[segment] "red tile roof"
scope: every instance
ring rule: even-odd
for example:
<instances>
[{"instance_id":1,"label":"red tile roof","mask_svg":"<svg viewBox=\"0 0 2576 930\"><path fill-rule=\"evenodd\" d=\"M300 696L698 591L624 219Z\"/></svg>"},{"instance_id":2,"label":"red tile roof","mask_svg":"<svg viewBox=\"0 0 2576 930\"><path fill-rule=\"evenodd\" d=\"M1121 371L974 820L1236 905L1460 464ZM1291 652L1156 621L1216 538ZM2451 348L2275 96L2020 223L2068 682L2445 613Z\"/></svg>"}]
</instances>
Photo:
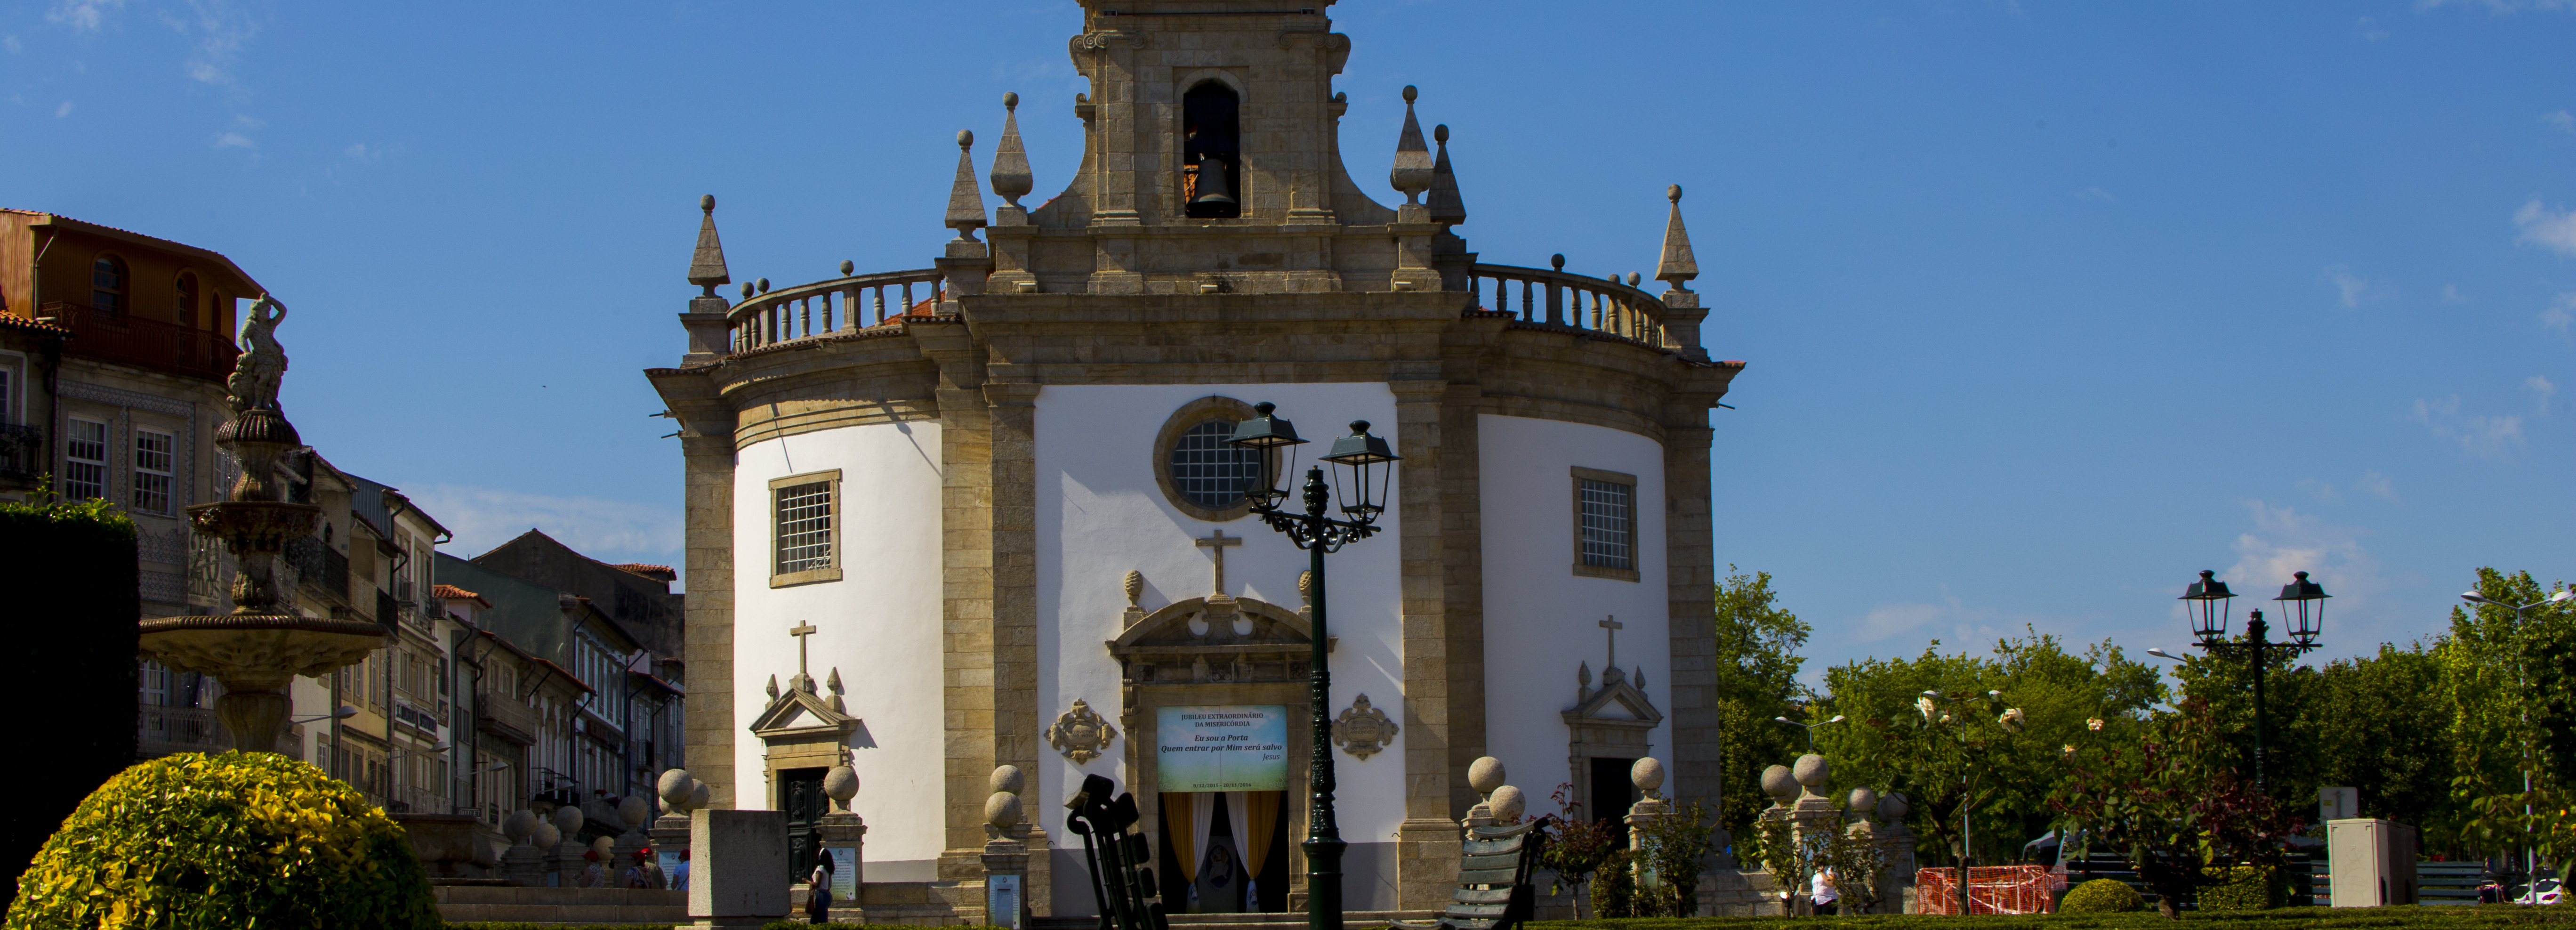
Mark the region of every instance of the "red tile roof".
<instances>
[{"instance_id":1,"label":"red tile roof","mask_svg":"<svg viewBox=\"0 0 2576 930\"><path fill-rule=\"evenodd\" d=\"M615 563L610 567L653 580L668 582L677 580L676 572L669 566L640 563Z\"/></svg>"},{"instance_id":2,"label":"red tile roof","mask_svg":"<svg viewBox=\"0 0 2576 930\"><path fill-rule=\"evenodd\" d=\"M493 606L490 602L477 593L447 584L434 584L432 592L433 596L440 599L454 599L458 600L469 599L477 602L487 609Z\"/></svg>"},{"instance_id":3,"label":"red tile roof","mask_svg":"<svg viewBox=\"0 0 2576 930\"><path fill-rule=\"evenodd\" d=\"M71 335L73 331L67 327L6 313L0 311L0 325L35 332L66 336Z\"/></svg>"}]
</instances>

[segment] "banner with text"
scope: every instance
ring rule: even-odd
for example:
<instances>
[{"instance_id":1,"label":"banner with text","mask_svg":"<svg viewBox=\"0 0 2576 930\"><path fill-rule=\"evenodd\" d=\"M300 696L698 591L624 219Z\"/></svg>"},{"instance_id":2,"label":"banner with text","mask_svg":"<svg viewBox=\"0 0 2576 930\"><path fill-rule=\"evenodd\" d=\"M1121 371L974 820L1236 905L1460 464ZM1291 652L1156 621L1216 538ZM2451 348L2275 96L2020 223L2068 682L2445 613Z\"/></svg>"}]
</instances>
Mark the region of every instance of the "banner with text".
<instances>
[{"instance_id":1,"label":"banner with text","mask_svg":"<svg viewBox=\"0 0 2576 930\"><path fill-rule=\"evenodd\" d=\"M1259 706L1159 707L1157 718L1157 790L1165 792L1256 791L1287 789L1286 708L1283 704Z\"/></svg>"}]
</instances>

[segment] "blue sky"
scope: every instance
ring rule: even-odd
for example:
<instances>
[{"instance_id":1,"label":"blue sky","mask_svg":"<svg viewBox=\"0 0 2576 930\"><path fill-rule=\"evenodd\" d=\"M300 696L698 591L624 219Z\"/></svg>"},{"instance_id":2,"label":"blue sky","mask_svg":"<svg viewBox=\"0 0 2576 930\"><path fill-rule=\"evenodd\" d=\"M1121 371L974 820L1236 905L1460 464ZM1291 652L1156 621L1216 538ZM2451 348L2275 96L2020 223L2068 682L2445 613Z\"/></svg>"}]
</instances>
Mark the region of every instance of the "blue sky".
<instances>
[{"instance_id":1,"label":"blue sky","mask_svg":"<svg viewBox=\"0 0 2576 930\"><path fill-rule=\"evenodd\" d=\"M1405 83L1420 85L1423 121L1446 123L1471 220L1460 231L1488 262L1651 273L1668 183L1684 184L1715 355L1751 362L1716 422L1720 560L1775 573L1786 604L1815 624L1817 660L1915 653L1932 637L1979 648L2026 625L2076 639L2178 647L2184 626L2170 599L2202 568L2261 589L2304 567L2335 593L2325 656L2434 632L2479 564L2571 576L2576 375L2576 2L1559 4L1451 1L1334 6L1335 27L1353 37L1343 135L1350 172L1383 201ZM535 525L607 559L678 562L678 456L639 369L676 361L697 195L713 192L736 279L817 280L848 258L864 269L923 268L936 253L957 128L997 138L1003 91L1017 91L1040 198L1061 187L1080 152L1065 39L1079 27L1074 4L305 4L68 0L0 8L4 201L225 251L290 303L288 404L305 436L343 467L415 492L455 528L469 555Z\"/></svg>"}]
</instances>

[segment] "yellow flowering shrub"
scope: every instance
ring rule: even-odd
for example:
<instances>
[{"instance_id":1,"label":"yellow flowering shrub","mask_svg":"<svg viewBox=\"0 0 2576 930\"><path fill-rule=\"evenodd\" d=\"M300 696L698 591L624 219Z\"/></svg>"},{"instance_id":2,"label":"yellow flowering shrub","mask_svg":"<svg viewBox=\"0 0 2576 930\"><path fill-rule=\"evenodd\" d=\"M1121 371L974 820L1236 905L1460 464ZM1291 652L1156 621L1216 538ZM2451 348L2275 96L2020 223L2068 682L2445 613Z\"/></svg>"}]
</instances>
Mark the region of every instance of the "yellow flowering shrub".
<instances>
[{"instance_id":1,"label":"yellow flowering shrub","mask_svg":"<svg viewBox=\"0 0 2576 930\"><path fill-rule=\"evenodd\" d=\"M424 875L399 826L354 789L312 766L273 753L177 754L129 767L86 798L45 844L20 880L18 896L7 911L5 930L196 930L200 928L377 928L435 930L443 926Z\"/></svg>"}]
</instances>

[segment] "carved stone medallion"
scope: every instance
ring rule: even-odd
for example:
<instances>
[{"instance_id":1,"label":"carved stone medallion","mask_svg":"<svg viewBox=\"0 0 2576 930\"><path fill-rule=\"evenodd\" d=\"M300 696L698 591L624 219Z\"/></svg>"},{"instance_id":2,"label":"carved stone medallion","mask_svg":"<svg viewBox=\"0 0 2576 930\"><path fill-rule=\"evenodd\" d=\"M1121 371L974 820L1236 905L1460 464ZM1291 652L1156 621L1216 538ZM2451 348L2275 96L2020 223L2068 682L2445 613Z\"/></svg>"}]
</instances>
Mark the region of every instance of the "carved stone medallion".
<instances>
[{"instance_id":1,"label":"carved stone medallion","mask_svg":"<svg viewBox=\"0 0 2576 930\"><path fill-rule=\"evenodd\" d=\"M1096 758L1117 735L1115 728L1089 708L1084 700L1076 698L1069 711L1060 715L1046 733L1049 744L1071 761L1082 764Z\"/></svg>"},{"instance_id":2,"label":"carved stone medallion","mask_svg":"<svg viewBox=\"0 0 2576 930\"><path fill-rule=\"evenodd\" d=\"M1358 694L1351 707L1340 713L1332 728L1334 742L1355 758L1364 759L1383 750L1396 734L1399 727L1381 710L1373 707L1366 694Z\"/></svg>"}]
</instances>

